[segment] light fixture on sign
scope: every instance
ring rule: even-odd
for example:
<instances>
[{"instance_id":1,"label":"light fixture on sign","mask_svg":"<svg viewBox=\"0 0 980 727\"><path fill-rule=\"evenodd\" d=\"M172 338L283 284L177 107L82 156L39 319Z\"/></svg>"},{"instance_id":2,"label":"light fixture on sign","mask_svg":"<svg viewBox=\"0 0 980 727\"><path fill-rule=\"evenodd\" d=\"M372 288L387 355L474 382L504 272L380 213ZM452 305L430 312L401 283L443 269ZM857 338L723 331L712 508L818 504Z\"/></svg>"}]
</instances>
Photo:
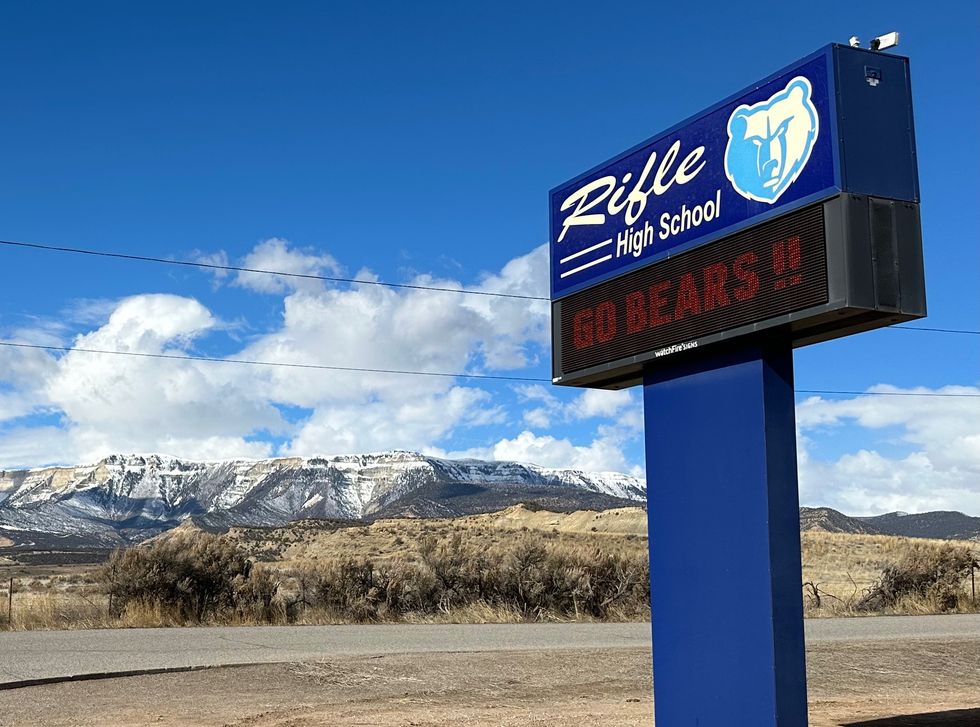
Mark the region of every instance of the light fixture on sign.
<instances>
[{"instance_id":1,"label":"light fixture on sign","mask_svg":"<svg viewBox=\"0 0 980 727\"><path fill-rule=\"evenodd\" d=\"M883 51L890 48L898 46L900 38L900 32L893 31L873 38L870 42L868 48L873 51ZM848 43L850 47L857 48L861 48L861 42L859 37L855 35L849 38Z\"/></svg>"},{"instance_id":2,"label":"light fixture on sign","mask_svg":"<svg viewBox=\"0 0 980 727\"><path fill-rule=\"evenodd\" d=\"M900 34L893 31L872 39L869 46L872 51L881 51L898 45L899 43Z\"/></svg>"}]
</instances>

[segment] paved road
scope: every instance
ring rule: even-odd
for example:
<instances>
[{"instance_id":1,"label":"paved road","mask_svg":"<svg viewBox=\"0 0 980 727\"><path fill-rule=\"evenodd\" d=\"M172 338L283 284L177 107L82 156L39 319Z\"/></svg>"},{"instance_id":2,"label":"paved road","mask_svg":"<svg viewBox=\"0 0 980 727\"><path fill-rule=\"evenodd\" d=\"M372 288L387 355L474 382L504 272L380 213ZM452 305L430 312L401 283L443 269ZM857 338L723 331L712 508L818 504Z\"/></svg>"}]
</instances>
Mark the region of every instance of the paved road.
<instances>
[{"instance_id":1,"label":"paved road","mask_svg":"<svg viewBox=\"0 0 980 727\"><path fill-rule=\"evenodd\" d=\"M82 631L45 631L0 633L0 687L22 681L148 670L163 670L234 664L281 662L321 659L339 655L372 655L445 651L496 651L634 647L650 647L649 624L531 624L523 625L318 626L100 630ZM912 639L980 639L980 616L961 615L810 620L806 622L807 642L907 640Z\"/></svg>"}]
</instances>

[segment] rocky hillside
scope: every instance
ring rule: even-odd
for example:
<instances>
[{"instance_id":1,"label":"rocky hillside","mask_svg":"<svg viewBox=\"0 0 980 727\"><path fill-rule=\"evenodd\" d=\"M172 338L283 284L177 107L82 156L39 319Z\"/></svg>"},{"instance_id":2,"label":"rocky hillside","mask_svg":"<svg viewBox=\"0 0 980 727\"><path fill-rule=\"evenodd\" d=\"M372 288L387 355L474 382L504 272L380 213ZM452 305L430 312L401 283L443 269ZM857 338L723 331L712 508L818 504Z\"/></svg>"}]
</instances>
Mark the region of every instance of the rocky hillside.
<instances>
[{"instance_id":1,"label":"rocky hillside","mask_svg":"<svg viewBox=\"0 0 980 727\"><path fill-rule=\"evenodd\" d=\"M0 473L0 547L47 549L106 548L140 541L193 520L206 529L256 526L277 527L302 519L352 521L399 517L455 517L499 511L524 501L549 511L602 510L645 504L645 483L621 474L545 468L523 463L443 459L399 451L373 454L249 461L196 462L160 455L115 455L88 466L50 468ZM837 533L898 535L907 537L980 540L980 519L956 512L894 513L873 517L850 517L830 508L800 508L801 530ZM637 521L636 532L645 532L645 525Z\"/></svg>"},{"instance_id":2,"label":"rocky hillside","mask_svg":"<svg viewBox=\"0 0 980 727\"><path fill-rule=\"evenodd\" d=\"M0 475L0 535L21 545L78 547L87 544L105 546L138 541L174 527L192 516L207 527L275 526L306 517L354 520L401 516L456 516L497 510L522 501L534 501L555 510L606 509L644 501L644 485L634 478L616 473L592 473L509 462L440 459L411 452L388 452L375 454L251 461L195 462L159 455L113 455L93 465L7 472Z\"/></svg>"},{"instance_id":3,"label":"rocky hillside","mask_svg":"<svg viewBox=\"0 0 980 727\"><path fill-rule=\"evenodd\" d=\"M918 514L911 514L900 512L894 512L879 516L854 518L884 534L923 538L969 540L980 540L980 517L972 517L956 511L935 511Z\"/></svg>"},{"instance_id":4,"label":"rocky hillside","mask_svg":"<svg viewBox=\"0 0 980 727\"><path fill-rule=\"evenodd\" d=\"M800 526L802 532L812 531L834 533L865 534L881 534L879 530L872 525L864 522L859 518L849 517L836 510L824 507L816 508L800 507Z\"/></svg>"},{"instance_id":5,"label":"rocky hillside","mask_svg":"<svg viewBox=\"0 0 980 727\"><path fill-rule=\"evenodd\" d=\"M931 539L980 541L980 517L972 517L959 512L947 511L936 511L918 514L896 512L870 517L850 517L830 508L804 508L800 509L801 530L837 533L890 535L896 536Z\"/></svg>"}]
</instances>

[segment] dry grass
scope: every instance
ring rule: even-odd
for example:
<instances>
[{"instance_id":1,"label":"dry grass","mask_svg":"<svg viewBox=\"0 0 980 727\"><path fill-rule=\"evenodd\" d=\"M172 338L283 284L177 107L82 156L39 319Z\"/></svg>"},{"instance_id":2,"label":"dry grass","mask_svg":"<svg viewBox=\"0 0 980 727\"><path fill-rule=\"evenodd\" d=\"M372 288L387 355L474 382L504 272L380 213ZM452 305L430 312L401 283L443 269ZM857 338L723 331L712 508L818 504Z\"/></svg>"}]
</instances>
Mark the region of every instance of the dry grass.
<instances>
[{"instance_id":1,"label":"dry grass","mask_svg":"<svg viewBox=\"0 0 980 727\"><path fill-rule=\"evenodd\" d=\"M644 618L638 618L636 612L613 609L606 618L599 619L582 612L577 615L571 614L562 615L552 612L537 615L532 619L515 608L478 602L431 613L414 612L405 614L398 619L398 623L423 625L428 624L513 624L533 622L538 623L583 623L606 622L628 622L649 620L649 614ZM316 607L309 607L300 610L294 620L277 622L282 624L315 625L359 624L364 622L333 610Z\"/></svg>"},{"instance_id":2,"label":"dry grass","mask_svg":"<svg viewBox=\"0 0 980 727\"><path fill-rule=\"evenodd\" d=\"M348 561L370 561L376 569L399 564L423 565L422 544L427 541L445 542L455 537L463 538L472 552L505 552L520 540L529 538L543 547L579 556L595 551L637 562L645 561L647 550L645 513L640 508L561 514L516 507L501 512L449 520L386 520L367 525L306 521L284 528L243 528L230 530L228 537L278 579L284 599L294 603L263 614L262 618L240 613L205 619L202 623L287 623L321 624L358 622L352 614L312 603L298 578L302 572ZM858 615L855 606L887 565L900 562L914 547L940 548L946 541L885 536L808 532L801 534L804 582L813 584L804 589L807 617ZM12 625L13 629L166 626L187 622L160 603L129 603L117 616L109 618L107 598L89 566L72 570L47 571L17 580ZM450 603L432 612L409 612L398 615L400 621L412 623L512 623L528 620L528 614L503 603ZM881 612L910 614L935 613L937 607L926 598L909 597ZM594 620L587 612L570 613L541 612L534 615L537 620ZM647 616L636 609L619 610L613 605L606 620L633 620ZM970 603L968 578L955 611L980 611L979 605ZM6 623L6 582L0 582L0 628L12 626ZM813 586L821 596L819 608L813 595ZM980 558L980 543L969 544ZM194 529L184 526L180 538Z\"/></svg>"},{"instance_id":3,"label":"dry grass","mask_svg":"<svg viewBox=\"0 0 980 727\"><path fill-rule=\"evenodd\" d=\"M515 506L499 512L453 519L410 519L384 520L362 525L310 520L297 522L283 528L232 528L227 535L246 549L253 558L285 568L300 567L325 560L370 559L379 562L399 559L418 560L418 543L428 537L445 538L461 534L487 548L501 546L513 541L517 534L532 532L567 545L589 547L600 545L605 551L619 554L646 553L646 514L641 508L624 508L601 512L585 511L562 513L531 510L521 506Z\"/></svg>"},{"instance_id":4,"label":"dry grass","mask_svg":"<svg viewBox=\"0 0 980 727\"><path fill-rule=\"evenodd\" d=\"M803 532L801 536L801 543L804 579L821 583L829 590L840 595L848 594L856 587L859 592L870 585L878 576L885 565L896 562L904 557L913 543L923 543L937 547L949 541L937 540L913 539L893 536L859 535L817 532Z\"/></svg>"},{"instance_id":5,"label":"dry grass","mask_svg":"<svg viewBox=\"0 0 980 727\"><path fill-rule=\"evenodd\" d=\"M410 521L405 528L390 522L373 527L305 528L307 549L323 550L321 539L350 544L336 558L297 557L241 568L242 555L266 556L279 533L241 531L228 539L184 531L155 541L152 546L116 555L99 572L100 583L86 584L87 597L61 577L30 581L28 591L44 590L44 608L35 593L15 593L13 629L214 624L404 622L415 623L628 620L649 618L645 541L633 536L599 536L539 530L489 527L468 523ZM286 549L304 540L283 528ZM115 595L112 615L106 593Z\"/></svg>"},{"instance_id":6,"label":"dry grass","mask_svg":"<svg viewBox=\"0 0 980 727\"><path fill-rule=\"evenodd\" d=\"M106 597L99 594L93 594L95 600L64 591L55 591L44 593L31 592L19 593L15 592L12 613L12 625L7 624L14 629L31 630L35 629L100 628L109 626L107 603ZM6 597L3 601L4 611L3 619L6 620Z\"/></svg>"},{"instance_id":7,"label":"dry grass","mask_svg":"<svg viewBox=\"0 0 980 727\"><path fill-rule=\"evenodd\" d=\"M852 615L858 615L855 605L881 575L886 566L901 562L916 548L938 549L951 543L971 548L976 556L980 558L980 543L909 538L905 537L814 532L801 533L802 560L804 581L817 587L821 595L821 606L817 609L811 586L806 588L805 611L809 617ZM890 614L923 614L936 613L936 606L923 598L905 598L897 605L879 612ZM955 612L980 612L980 603L971 603L969 598L961 598ZM964 596L970 581L964 580Z\"/></svg>"}]
</instances>

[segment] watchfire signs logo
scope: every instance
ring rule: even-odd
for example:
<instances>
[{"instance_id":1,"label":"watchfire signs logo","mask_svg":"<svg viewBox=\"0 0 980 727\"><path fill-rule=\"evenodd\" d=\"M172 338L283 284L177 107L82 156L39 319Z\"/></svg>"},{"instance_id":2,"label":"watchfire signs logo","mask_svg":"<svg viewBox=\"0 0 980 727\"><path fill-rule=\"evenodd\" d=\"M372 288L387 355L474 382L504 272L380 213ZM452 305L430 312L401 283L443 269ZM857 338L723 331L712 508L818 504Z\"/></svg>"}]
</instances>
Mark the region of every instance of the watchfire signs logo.
<instances>
[{"instance_id":1,"label":"watchfire signs logo","mask_svg":"<svg viewBox=\"0 0 980 727\"><path fill-rule=\"evenodd\" d=\"M724 102L647 143L558 188L551 192L551 227L552 299L558 298L746 227L761 215L771 216L772 209L786 212L839 192L833 158L831 135L819 131L830 128L827 59L822 55L801 63L760 86Z\"/></svg>"}]
</instances>

